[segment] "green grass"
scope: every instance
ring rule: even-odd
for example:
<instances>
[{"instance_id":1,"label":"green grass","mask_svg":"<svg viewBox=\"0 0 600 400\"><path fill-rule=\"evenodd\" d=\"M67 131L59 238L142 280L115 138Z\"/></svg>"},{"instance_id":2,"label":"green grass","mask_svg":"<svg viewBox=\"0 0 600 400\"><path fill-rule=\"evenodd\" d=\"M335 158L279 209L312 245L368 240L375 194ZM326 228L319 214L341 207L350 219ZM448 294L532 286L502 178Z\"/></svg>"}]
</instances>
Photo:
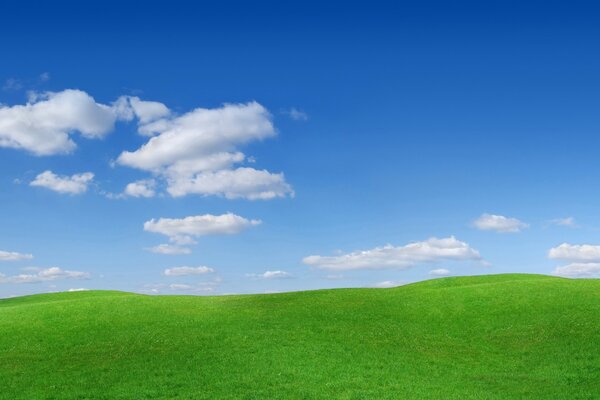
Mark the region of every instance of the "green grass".
<instances>
[{"instance_id":1,"label":"green grass","mask_svg":"<svg viewBox=\"0 0 600 400\"><path fill-rule=\"evenodd\" d=\"M0 399L416 399L600 399L600 280L572 280L536 275L499 275L438 279L391 289L343 289L277 294L210 297L174 296L148 296L118 292L96 291L40 295L0 300Z\"/></svg>"}]
</instances>

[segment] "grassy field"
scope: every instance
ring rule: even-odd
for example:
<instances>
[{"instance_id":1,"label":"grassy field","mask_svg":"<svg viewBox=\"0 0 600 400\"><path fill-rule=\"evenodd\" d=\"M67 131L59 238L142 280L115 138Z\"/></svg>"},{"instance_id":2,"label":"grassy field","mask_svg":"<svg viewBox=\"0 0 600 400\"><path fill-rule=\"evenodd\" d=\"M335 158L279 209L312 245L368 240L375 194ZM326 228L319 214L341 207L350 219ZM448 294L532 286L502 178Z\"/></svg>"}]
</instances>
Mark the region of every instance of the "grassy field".
<instances>
[{"instance_id":1,"label":"grassy field","mask_svg":"<svg viewBox=\"0 0 600 400\"><path fill-rule=\"evenodd\" d=\"M0 399L474 399L600 399L600 280L572 280L536 275L497 275L438 279L390 289L345 289L277 294L210 297L174 296L151 296L105 291L59 293L0 300Z\"/></svg>"}]
</instances>

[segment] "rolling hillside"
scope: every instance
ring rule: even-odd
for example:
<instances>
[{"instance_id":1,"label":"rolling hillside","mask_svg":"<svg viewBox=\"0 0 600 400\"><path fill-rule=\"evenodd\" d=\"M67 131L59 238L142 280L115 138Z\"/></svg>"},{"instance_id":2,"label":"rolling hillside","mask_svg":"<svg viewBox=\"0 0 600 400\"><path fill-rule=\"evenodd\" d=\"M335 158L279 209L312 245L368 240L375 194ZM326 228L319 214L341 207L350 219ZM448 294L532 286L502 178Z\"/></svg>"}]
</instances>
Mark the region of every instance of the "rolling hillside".
<instances>
[{"instance_id":1,"label":"rolling hillside","mask_svg":"<svg viewBox=\"0 0 600 400\"><path fill-rule=\"evenodd\" d=\"M600 280L572 280L536 275L497 275L438 279L390 289L343 289L277 294L209 297L175 296L147 296L120 292L100 291L48 294L0 300L0 399L424 399L509 399L600 399Z\"/></svg>"}]
</instances>

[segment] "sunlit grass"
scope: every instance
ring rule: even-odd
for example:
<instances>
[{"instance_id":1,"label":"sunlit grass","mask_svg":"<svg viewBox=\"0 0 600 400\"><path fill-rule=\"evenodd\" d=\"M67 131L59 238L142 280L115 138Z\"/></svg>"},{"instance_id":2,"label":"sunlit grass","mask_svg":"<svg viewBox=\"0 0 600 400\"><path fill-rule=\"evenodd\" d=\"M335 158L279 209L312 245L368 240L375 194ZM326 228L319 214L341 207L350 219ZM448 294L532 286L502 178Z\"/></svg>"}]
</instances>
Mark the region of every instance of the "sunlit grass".
<instances>
[{"instance_id":1,"label":"sunlit grass","mask_svg":"<svg viewBox=\"0 0 600 400\"><path fill-rule=\"evenodd\" d=\"M493 399L498 398L589 399L600 398L600 280L571 280L535 275L498 275L439 279L391 289L347 289L262 295L207 297L177 296L146 296L126 293L94 291L31 296L0 301L0 398L7 399L359 399Z\"/></svg>"}]
</instances>

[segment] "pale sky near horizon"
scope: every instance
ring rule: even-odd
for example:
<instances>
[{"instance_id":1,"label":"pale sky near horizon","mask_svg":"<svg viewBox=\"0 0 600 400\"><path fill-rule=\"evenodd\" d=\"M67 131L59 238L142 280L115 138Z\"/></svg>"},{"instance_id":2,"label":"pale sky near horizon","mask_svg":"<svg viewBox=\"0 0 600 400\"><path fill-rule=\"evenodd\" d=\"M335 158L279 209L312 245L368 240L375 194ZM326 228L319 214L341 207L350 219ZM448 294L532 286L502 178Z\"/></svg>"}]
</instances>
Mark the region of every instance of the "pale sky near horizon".
<instances>
[{"instance_id":1,"label":"pale sky near horizon","mask_svg":"<svg viewBox=\"0 0 600 400\"><path fill-rule=\"evenodd\" d=\"M110 289L159 294L197 294L258 293L339 287L387 287L443 276L516 272L550 274L574 278L600 277L600 138L600 72L598 9L592 2L539 1L371 3L362 6L331 2L287 5L274 2L198 5L192 2L79 4L65 1L32 5L8 4L0 20L0 297L78 289Z\"/></svg>"}]
</instances>

